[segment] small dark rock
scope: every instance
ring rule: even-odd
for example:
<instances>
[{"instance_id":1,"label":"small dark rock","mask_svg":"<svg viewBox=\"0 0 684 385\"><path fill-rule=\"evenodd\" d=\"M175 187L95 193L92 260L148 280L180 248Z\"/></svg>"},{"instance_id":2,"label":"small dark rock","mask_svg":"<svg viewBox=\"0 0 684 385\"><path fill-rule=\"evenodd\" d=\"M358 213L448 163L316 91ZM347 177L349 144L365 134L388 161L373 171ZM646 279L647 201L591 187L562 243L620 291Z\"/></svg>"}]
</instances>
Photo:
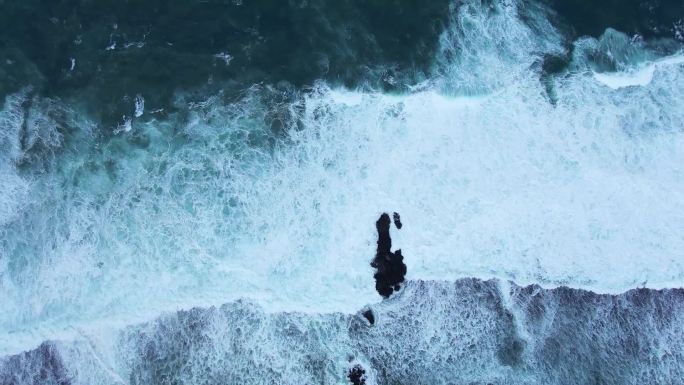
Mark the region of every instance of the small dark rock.
<instances>
[{"instance_id":1,"label":"small dark rock","mask_svg":"<svg viewBox=\"0 0 684 385\"><path fill-rule=\"evenodd\" d=\"M71 385L72 379L70 374L65 364L55 343L51 342L43 342L38 348L16 355L0 359L0 384L21 384L40 385L44 384L65 385Z\"/></svg>"},{"instance_id":2,"label":"small dark rock","mask_svg":"<svg viewBox=\"0 0 684 385\"><path fill-rule=\"evenodd\" d=\"M349 378L350 382L354 385L364 385L366 384L366 380L365 371L361 366L357 364L349 370L347 377Z\"/></svg>"},{"instance_id":3,"label":"small dark rock","mask_svg":"<svg viewBox=\"0 0 684 385\"><path fill-rule=\"evenodd\" d=\"M402 227L400 216L397 212L394 212L393 215L393 219L394 223L397 228L397 229L401 229Z\"/></svg>"},{"instance_id":4,"label":"small dark rock","mask_svg":"<svg viewBox=\"0 0 684 385\"><path fill-rule=\"evenodd\" d=\"M363 317L367 319L372 326L375 322L375 319L374 314L371 309L367 309L362 313Z\"/></svg>"}]
</instances>

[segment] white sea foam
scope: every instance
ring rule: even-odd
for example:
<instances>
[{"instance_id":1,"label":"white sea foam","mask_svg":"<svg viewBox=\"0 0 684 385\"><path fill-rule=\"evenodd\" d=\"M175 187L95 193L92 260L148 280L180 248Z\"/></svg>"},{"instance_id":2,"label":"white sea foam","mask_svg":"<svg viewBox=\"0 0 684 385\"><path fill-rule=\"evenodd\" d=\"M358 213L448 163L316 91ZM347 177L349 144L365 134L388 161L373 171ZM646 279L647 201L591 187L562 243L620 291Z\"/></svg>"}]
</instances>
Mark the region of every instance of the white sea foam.
<instances>
[{"instance_id":1,"label":"white sea foam","mask_svg":"<svg viewBox=\"0 0 684 385\"><path fill-rule=\"evenodd\" d=\"M613 89L617 89L632 86L644 86L649 84L652 80L656 69L663 66L681 65L684 61L684 55L675 55L641 65L637 68L629 71L623 71L615 73L593 73L595 79L599 82Z\"/></svg>"},{"instance_id":2,"label":"white sea foam","mask_svg":"<svg viewBox=\"0 0 684 385\"><path fill-rule=\"evenodd\" d=\"M136 118L142 116L144 112L145 106L145 101L142 95L138 94L135 98L134 104L135 108L134 115Z\"/></svg>"}]
</instances>

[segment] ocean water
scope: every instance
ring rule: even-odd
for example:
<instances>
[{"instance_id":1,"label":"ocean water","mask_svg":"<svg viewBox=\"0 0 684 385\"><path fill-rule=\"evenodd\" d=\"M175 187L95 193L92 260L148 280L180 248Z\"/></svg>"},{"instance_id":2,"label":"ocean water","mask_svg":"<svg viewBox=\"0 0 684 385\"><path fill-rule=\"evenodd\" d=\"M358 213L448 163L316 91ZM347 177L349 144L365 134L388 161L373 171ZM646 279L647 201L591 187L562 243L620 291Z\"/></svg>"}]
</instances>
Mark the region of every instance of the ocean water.
<instances>
[{"instance_id":1,"label":"ocean water","mask_svg":"<svg viewBox=\"0 0 684 385\"><path fill-rule=\"evenodd\" d=\"M344 384L353 365L364 367L367 384L678 384L684 377L684 112L684 6L678 2L486 1L354 3L217 1L0 2L0 82L4 102L0 116L0 384ZM405 287L386 301L376 293L371 265L377 243L375 221L382 212L400 212L404 227L391 233L394 247L402 250L408 270ZM370 308L377 321L371 325L359 314Z\"/></svg>"}]
</instances>

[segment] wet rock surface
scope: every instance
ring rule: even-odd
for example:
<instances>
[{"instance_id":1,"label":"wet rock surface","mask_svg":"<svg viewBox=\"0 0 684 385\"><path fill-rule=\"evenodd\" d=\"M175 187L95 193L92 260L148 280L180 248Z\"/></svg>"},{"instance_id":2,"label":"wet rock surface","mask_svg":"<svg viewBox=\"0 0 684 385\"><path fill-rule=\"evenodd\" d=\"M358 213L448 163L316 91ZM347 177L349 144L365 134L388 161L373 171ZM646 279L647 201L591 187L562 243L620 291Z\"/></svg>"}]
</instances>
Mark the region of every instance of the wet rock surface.
<instances>
[{"instance_id":1,"label":"wet rock surface","mask_svg":"<svg viewBox=\"0 0 684 385\"><path fill-rule=\"evenodd\" d=\"M366 309L362 314L363 317L368 321L370 325L373 325L375 322L375 317L372 310L370 309Z\"/></svg>"},{"instance_id":2,"label":"wet rock surface","mask_svg":"<svg viewBox=\"0 0 684 385\"><path fill-rule=\"evenodd\" d=\"M389 231L392 221L387 213L383 213L376 223L376 228L378 233L377 250L375 258L371 263L371 266L377 269L374 275L376 282L376 290L382 296L387 298L395 291L399 290L407 272L407 268L403 261L403 256L400 249L393 252L391 250L392 243ZM402 227L401 221L398 213L394 213L394 221L395 225L398 229Z\"/></svg>"},{"instance_id":3,"label":"wet rock surface","mask_svg":"<svg viewBox=\"0 0 684 385\"><path fill-rule=\"evenodd\" d=\"M393 215L393 221L397 229L401 229L403 225L402 224L400 217L400 215L396 212L394 212Z\"/></svg>"},{"instance_id":4,"label":"wet rock surface","mask_svg":"<svg viewBox=\"0 0 684 385\"><path fill-rule=\"evenodd\" d=\"M349 378L350 382L354 385L365 385L366 383L366 378L365 373L366 373L362 366L358 365L355 365L350 369L347 377Z\"/></svg>"}]
</instances>

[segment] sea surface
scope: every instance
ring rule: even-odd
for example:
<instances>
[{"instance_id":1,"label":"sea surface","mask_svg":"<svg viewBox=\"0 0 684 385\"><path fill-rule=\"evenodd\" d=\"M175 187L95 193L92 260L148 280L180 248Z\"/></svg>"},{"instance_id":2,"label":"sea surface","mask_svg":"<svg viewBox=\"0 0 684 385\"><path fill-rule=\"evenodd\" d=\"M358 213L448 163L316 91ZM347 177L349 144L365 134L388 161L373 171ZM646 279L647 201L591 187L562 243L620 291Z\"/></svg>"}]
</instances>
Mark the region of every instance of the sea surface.
<instances>
[{"instance_id":1,"label":"sea surface","mask_svg":"<svg viewBox=\"0 0 684 385\"><path fill-rule=\"evenodd\" d=\"M0 0L0 385L195 384L350 384L352 368L364 370L357 384L684 384L684 3L680 0L437 0L335 1L313 0ZM376 220L383 213L401 213L402 229L391 228L393 249L401 248L408 273L398 292L385 299L375 291Z\"/></svg>"}]
</instances>

